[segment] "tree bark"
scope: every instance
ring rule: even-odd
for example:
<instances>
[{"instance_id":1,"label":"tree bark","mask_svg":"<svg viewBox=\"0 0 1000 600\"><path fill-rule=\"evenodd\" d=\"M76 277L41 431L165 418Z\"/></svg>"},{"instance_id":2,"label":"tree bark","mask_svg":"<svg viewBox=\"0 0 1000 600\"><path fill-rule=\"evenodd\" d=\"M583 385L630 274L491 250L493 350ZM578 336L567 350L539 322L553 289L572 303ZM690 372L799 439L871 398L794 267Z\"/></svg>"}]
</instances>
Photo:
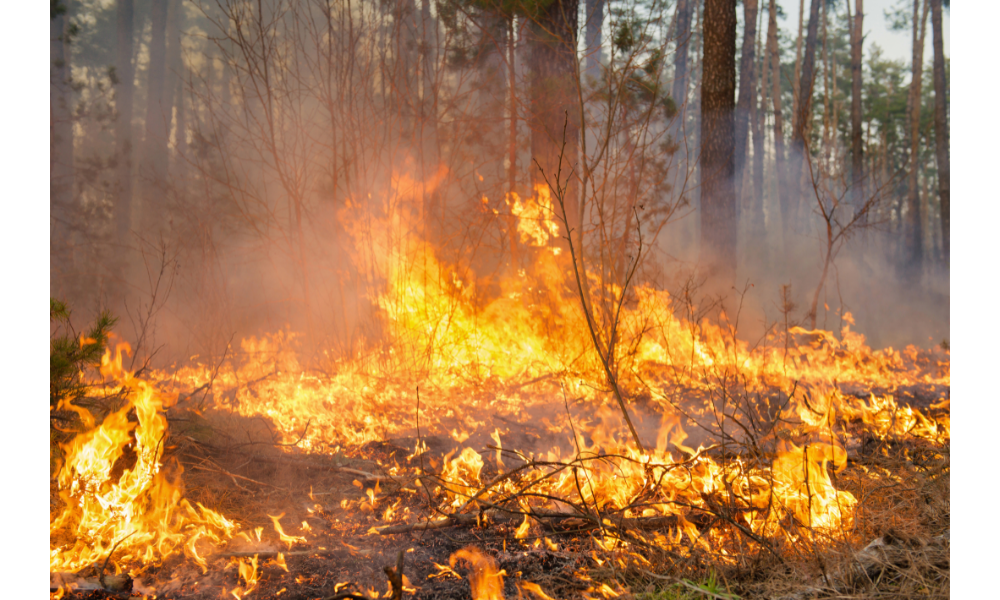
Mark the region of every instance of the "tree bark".
<instances>
[{"instance_id":1,"label":"tree bark","mask_svg":"<svg viewBox=\"0 0 1000 600\"><path fill-rule=\"evenodd\" d=\"M704 10L701 115L701 169L702 173L701 252L701 261L709 276L721 287L731 283L735 279L736 261L736 193L734 177L734 120L736 81L736 5L732 0L706 0Z\"/></svg>"},{"instance_id":2,"label":"tree bark","mask_svg":"<svg viewBox=\"0 0 1000 600\"><path fill-rule=\"evenodd\" d=\"M757 22L758 0L744 0L744 33L741 56L739 82L739 94L736 106L735 117L735 139L734 180L739 197L742 186L744 169L746 161L751 110L751 106L754 102L756 89L755 62L755 50ZM737 206L742 205L738 201Z\"/></svg>"},{"instance_id":3,"label":"tree bark","mask_svg":"<svg viewBox=\"0 0 1000 600\"><path fill-rule=\"evenodd\" d=\"M61 263L70 257L66 254L73 223L74 155L73 118L72 114L73 98L70 61L71 56L68 33L68 7L52 17L50 24L50 219L50 253L52 258L58 258Z\"/></svg>"},{"instance_id":4,"label":"tree bark","mask_svg":"<svg viewBox=\"0 0 1000 600\"><path fill-rule=\"evenodd\" d=\"M128 243L128 236L131 226L132 210L132 124L134 73L132 61L133 50L134 9L132 0L117 0L117 34L116 75L118 80L115 98L116 112L116 121L115 130L118 185L115 206L117 243L124 245Z\"/></svg>"},{"instance_id":5,"label":"tree bark","mask_svg":"<svg viewBox=\"0 0 1000 600\"><path fill-rule=\"evenodd\" d=\"M914 0L913 16L911 81L908 99L910 152L903 245L902 268L905 280L912 284L919 283L923 265L923 208L920 201L919 186L919 145L920 133L919 129L923 64L923 52L928 8L926 0ZM924 8L922 18L920 8L923 2Z\"/></svg>"},{"instance_id":6,"label":"tree bark","mask_svg":"<svg viewBox=\"0 0 1000 600\"><path fill-rule=\"evenodd\" d=\"M166 181L168 157L168 127L170 122L171 103L165 91L166 65L166 39L168 0L151 0L151 38L149 46L149 62L147 74L147 99L145 125L144 156L140 179L143 183L143 191L139 193L144 199L142 208L144 227L152 227L156 224L162 222L162 205L166 190Z\"/></svg>"},{"instance_id":7,"label":"tree bark","mask_svg":"<svg viewBox=\"0 0 1000 600\"><path fill-rule=\"evenodd\" d=\"M860 208L864 203L864 166L862 124L862 56L863 32L863 0L856 0L856 9L851 30L852 97L851 112L851 145L852 167L852 195L855 206ZM847 7L850 12L850 4L848 0Z\"/></svg>"},{"instance_id":8,"label":"tree bark","mask_svg":"<svg viewBox=\"0 0 1000 600\"><path fill-rule=\"evenodd\" d=\"M805 204L802 182L806 154L809 150L807 139L807 130L812 111L812 100L815 78L815 59L820 15L819 11L822 0L812 0L803 56L801 76L799 83L799 98L793 124L791 144L791 165L789 186L794 192L791 209L792 213L793 230L800 230L804 221L803 208Z\"/></svg>"},{"instance_id":9,"label":"tree bark","mask_svg":"<svg viewBox=\"0 0 1000 600\"><path fill-rule=\"evenodd\" d=\"M950 267L950 135L948 125L948 89L945 73L942 22L942 0L931 0L934 62L933 67L934 89L935 94L934 121L936 144L936 157L938 172L943 261L946 268Z\"/></svg>"}]
</instances>

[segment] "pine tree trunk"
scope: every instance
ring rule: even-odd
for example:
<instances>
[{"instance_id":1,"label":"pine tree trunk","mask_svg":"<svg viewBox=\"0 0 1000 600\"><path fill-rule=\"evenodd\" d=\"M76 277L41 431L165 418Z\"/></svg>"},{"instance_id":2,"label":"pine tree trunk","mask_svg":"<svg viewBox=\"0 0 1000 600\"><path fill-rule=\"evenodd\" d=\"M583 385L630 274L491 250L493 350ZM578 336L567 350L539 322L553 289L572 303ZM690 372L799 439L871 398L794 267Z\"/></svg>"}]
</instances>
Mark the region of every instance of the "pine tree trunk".
<instances>
[{"instance_id":1,"label":"pine tree trunk","mask_svg":"<svg viewBox=\"0 0 1000 600\"><path fill-rule=\"evenodd\" d=\"M440 148L438 132L438 96L437 73L437 55L434 49L438 48L437 22L430 13L430 0L422 0L420 11L420 34L421 38L420 61L421 80L419 106L419 137L421 144L420 162L422 173L422 186L433 178L440 165ZM428 191L425 187L422 191L425 215L432 215L435 222L440 224L445 222L444 206L436 190Z\"/></svg>"},{"instance_id":2,"label":"pine tree trunk","mask_svg":"<svg viewBox=\"0 0 1000 600\"><path fill-rule=\"evenodd\" d=\"M757 22L758 0L744 0L744 33L741 56L739 80L739 94L736 106L735 117L735 143L734 178L738 198L742 196L742 186L745 165L747 160L749 127L750 123L751 107L755 100L756 85L755 66L755 50ZM738 200L737 205L738 209L742 206L742 202Z\"/></svg>"},{"instance_id":3,"label":"pine tree trunk","mask_svg":"<svg viewBox=\"0 0 1000 600\"><path fill-rule=\"evenodd\" d=\"M763 206L765 147L764 119L766 115L768 95L767 87L768 69L768 57L762 50L763 28L758 28L757 53L759 57L761 72L759 78L760 94L759 103L755 100L751 102L752 112L753 146L753 203L751 209L751 225L748 237L750 243L761 248L763 265L767 266L769 262L766 239L765 224Z\"/></svg>"},{"instance_id":4,"label":"pine tree trunk","mask_svg":"<svg viewBox=\"0 0 1000 600\"><path fill-rule=\"evenodd\" d=\"M176 174L178 178L183 178L186 169L187 153L187 116L185 104L186 90L185 78L186 70L182 65L178 79L175 102L176 110L175 131L176 141L175 152L176 158L172 172Z\"/></svg>"},{"instance_id":5,"label":"pine tree trunk","mask_svg":"<svg viewBox=\"0 0 1000 600\"><path fill-rule=\"evenodd\" d=\"M71 84L71 55L68 36L68 9L51 19L50 28L50 195L50 257L61 263L69 259L68 253L73 222L74 154L73 120L72 116L73 96Z\"/></svg>"},{"instance_id":6,"label":"pine tree trunk","mask_svg":"<svg viewBox=\"0 0 1000 600\"><path fill-rule=\"evenodd\" d=\"M922 227L923 219L919 190L919 141L920 137L919 124L920 119L924 37L928 9L926 0L914 0L913 17L911 79L908 101L910 154L904 229L902 267L905 280L912 284L919 283L923 266L923 238ZM925 4L922 17L920 9L921 3Z\"/></svg>"},{"instance_id":7,"label":"pine tree trunk","mask_svg":"<svg viewBox=\"0 0 1000 600\"><path fill-rule=\"evenodd\" d=\"M861 207L865 201L864 178L864 166L862 128L862 60L863 26L863 0L856 0L856 9L851 30L852 97L851 112L851 145L852 167L852 195L855 207ZM848 11L850 11L850 5L848 0Z\"/></svg>"},{"instance_id":8,"label":"pine tree trunk","mask_svg":"<svg viewBox=\"0 0 1000 600\"><path fill-rule=\"evenodd\" d=\"M777 36L778 32L776 0L770 0L769 13L767 47L771 61L772 95L774 119L774 135L775 155L776 191L782 216L783 243L785 256L789 256L790 246L789 242L791 222L791 196L787 187L788 182L783 127L783 116L780 79L781 75Z\"/></svg>"},{"instance_id":9,"label":"pine tree trunk","mask_svg":"<svg viewBox=\"0 0 1000 600\"><path fill-rule=\"evenodd\" d=\"M803 56L801 76L799 84L799 100L794 118L791 142L791 168L789 174L790 179L789 184L794 194L791 204L793 231L802 230L806 190L803 185L804 169L806 154L809 150L807 139L808 127L812 112L812 100L815 78L815 58L820 15L819 10L822 0L811 0L811 7Z\"/></svg>"},{"instance_id":10,"label":"pine tree trunk","mask_svg":"<svg viewBox=\"0 0 1000 600\"><path fill-rule=\"evenodd\" d=\"M792 82L793 88L792 109L792 113L797 115L800 97L800 83L802 63L803 30L804 24L804 0L799 0L799 17L798 30L796 40L796 51Z\"/></svg>"},{"instance_id":11,"label":"pine tree trunk","mask_svg":"<svg viewBox=\"0 0 1000 600\"><path fill-rule=\"evenodd\" d=\"M677 145L676 160L677 165L675 186L679 194L687 187L686 182L690 169L689 152L686 136L686 118L688 106L689 79L688 74L688 62L691 33L691 16L696 0L678 0L675 13L675 30L676 48L674 58L674 73L671 96L678 109L670 125L670 138Z\"/></svg>"},{"instance_id":12,"label":"pine tree trunk","mask_svg":"<svg viewBox=\"0 0 1000 600\"><path fill-rule=\"evenodd\" d=\"M580 111L576 86L576 55L579 0L556 0L541 11L537 23L532 23L529 42L530 98L529 123L531 132L532 180L535 185L544 185L546 177L553 188L557 183L557 174L561 170L561 185L567 185L564 196L570 227L580 236L578 217L579 210L577 177L582 170L578 164ZM575 177L569 177L571 172L577 173ZM538 167L544 170L544 178Z\"/></svg>"},{"instance_id":13,"label":"pine tree trunk","mask_svg":"<svg viewBox=\"0 0 1000 600\"><path fill-rule=\"evenodd\" d=\"M172 162L167 168L167 173L179 175L183 173L183 156L182 147L186 152L186 136L183 101L184 95L184 65L181 53L181 35L184 25L183 5L181 1L171 0L168 10L167 31L167 67L165 96L170 98L167 110L167 133L168 139L170 134L170 122L173 121L173 125L175 144L175 156Z\"/></svg>"},{"instance_id":14,"label":"pine tree trunk","mask_svg":"<svg viewBox=\"0 0 1000 600\"><path fill-rule=\"evenodd\" d=\"M166 37L168 4L168 0L151 0L151 38L149 46L149 63L147 73L147 97L143 165L140 171L140 177L143 187L142 219L146 228L162 222L163 200L166 193L168 153L168 128L170 120L171 104L165 91L166 63Z\"/></svg>"},{"instance_id":15,"label":"pine tree trunk","mask_svg":"<svg viewBox=\"0 0 1000 600\"><path fill-rule=\"evenodd\" d=\"M508 176L507 194L516 193L518 172L517 165L517 113L518 109L517 94L515 17L511 16L507 20L506 52L507 78L507 96L509 123L507 145ZM506 218L511 259L511 265L515 274L520 265L519 237L517 229L517 219L509 210Z\"/></svg>"},{"instance_id":16,"label":"pine tree trunk","mask_svg":"<svg viewBox=\"0 0 1000 600\"><path fill-rule=\"evenodd\" d=\"M508 140L508 192L516 192L518 172L517 165L517 124L518 104L517 100L516 45L517 38L515 24L515 19L512 15L507 22L507 45L506 49L508 112L509 121Z\"/></svg>"},{"instance_id":17,"label":"pine tree trunk","mask_svg":"<svg viewBox=\"0 0 1000 600\"><path fill-rule=\"evenodd\" d=\"M826 0L822 0L821 11L822 43L823 84L824 84L822 145L824 157L823 165L824 169L829 165L832 140L833 99L831 81L833 75L830 58L828 32L827 5Z\"/></svg>"},{"instance_id":18,"label":"pine tree trunk","mask_svg":"<svg viewBox=\"0 0 1000 600\"><path fill-rule=\"evenodd\" d=\"M938 174L942 249L942 260L947 269L950 265L950 137L947 114L948 90L945 74L942 22L942 0L931 0L933 40L933 71L935 98L934 121L936 144L936 158Z\"/></svg>"},{"instance_id":19,"label":"pine tree trunk","mask_svg":"<svg viewBox=\"0 0 1000 600\"><path fill-rule=\"evenodd\" d=\"M674 76L672 90L672 97L678 108L677 123L682 123L683 119L680 115L685 111L688 92L688 76L687 69L691 31L691 16L693 6L696 0L678 0L676 11L676 34L677 40L674 61Z\"/></svg>"},{"instance_id":20,"label":"pine tree trunk","mask_svg":"<svg viewBox=\"0 0 1000 600\"><path fill-rule=\"evenodd\" d=\"M734 281L736 266L736 191L734 177L734 149L735 143L734 120L736 81L736 30L737 22L735 2L728 0L705 0L704 12L701 114L701 201L701 261L708 274L718 285L727 287Z\"/></svg>"},{"instance_id":21,"label":"pine tree trunk","mask_svg":"<svg viewBox=\"0 0 1000 600\"><path fill-rule=\"evenodd\" d=\"M115 130L118 186L115 209L117 242L123 245L127 245L132 217L132 165L133 147L132 123L134 76L134 70L132 62L133 52L134 9L132 0L117 0L117 34L116 75L118 79L115 100L117 116Z\"/></svg>"}]
</instances>

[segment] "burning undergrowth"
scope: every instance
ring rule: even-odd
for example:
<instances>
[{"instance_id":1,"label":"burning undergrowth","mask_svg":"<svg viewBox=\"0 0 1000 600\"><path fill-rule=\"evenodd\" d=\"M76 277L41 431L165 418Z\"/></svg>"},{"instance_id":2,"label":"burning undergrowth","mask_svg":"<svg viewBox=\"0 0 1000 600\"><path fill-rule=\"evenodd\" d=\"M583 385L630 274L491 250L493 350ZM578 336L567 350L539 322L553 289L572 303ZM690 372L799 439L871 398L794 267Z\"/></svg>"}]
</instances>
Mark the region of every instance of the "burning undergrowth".
<instances>
[{"instance_id":1,"label":"burning undergrowth","mask_svg":"<svg viewBox=\"0 0 1000 600\"><path fill-rule=\"evenodd\" d=\"M227 360L134 376L109 351L101 368L106 392L116 399L99 414L65 401L59 409L76 414L78 434L62 442L54 483L50 562L56 595L140 594L159 597L421 598L542 598L685 597L718 583L717 595L757 596L866 593L948 595L949 353L943 349L871 350L845 313L842 331L773 330L752 346L735 335L738 318L684 319L676 298L650 286L607 286L591 274L586 304L574 298L547 195L537 194L530 219L518 198L508 199L524 244L534 249L533 269L508 276L489 302L482 302L474 283L420 242L385 243L369 257L386 277L384 293L374 297L385 338L354 356L317 363L301 359L290 331L245 340Z\"/></svg>"}]
</instances>

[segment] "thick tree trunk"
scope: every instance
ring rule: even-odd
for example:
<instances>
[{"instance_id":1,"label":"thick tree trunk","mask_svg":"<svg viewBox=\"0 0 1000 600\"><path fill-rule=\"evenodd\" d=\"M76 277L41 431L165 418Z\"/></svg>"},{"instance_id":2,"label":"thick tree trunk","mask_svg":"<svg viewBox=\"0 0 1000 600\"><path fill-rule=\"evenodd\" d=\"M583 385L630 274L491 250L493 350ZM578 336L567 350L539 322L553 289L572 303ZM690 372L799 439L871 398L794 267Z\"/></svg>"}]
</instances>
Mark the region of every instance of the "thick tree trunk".
<instances>
[{"instance_id":1,"label":"thick tree trunk","mask_svg":"<svg viewBox=\"0 0 1000 600\"><path fill-rule=\"evenodd\" d=\"M942 0L931 0L933 40L933 71L935 98L934 121L936 144L936 157L938 173L943 262L947 269L950 265L950 137L947 114L948 90L945 73L943 45L942 14Z\"/></svg>"},{"instance_id":2,"label":"thick tree trunk","mask_svg":"<svg viewBox=\"0 0 1000 600\"><path fill-rule=\"evenodd\" d=\"M71 84L70 52L68 34L68 12L62 12L51 19L50 28L50 228L50 254L61 262L69 258L66 252L73 224L74 152L73 121L72 116L73 96Z\"/></svg>"},{"instance_id":3,"label":"thick tree trunk","mask_svg":"<svg viewBox=\"0 0 1000 600\"><path fill-rule=\"evenodd\" d=\"M602 52L602 32L605 16L605 10L606 0L585 0L586 31L585 35L586 55L586 66L585 71L587 76L596 79L600 79L600 68Z\"/></svg>"},{"instance_id":4,"label":"thick tree trunk","mask_svg":"<svg viewBox=\"0 0 1000 600\"><path fill-rule=\"evenodd\" d=\"M755 100L756 85L755 66L755 50L757 22L758 0L744 0L744 33L741 56L739 82L739 94L736 106L735 117L735 140L734 179L739 196L742 187L744 168L746 163L751 107ZM738 207L743 203L737 202Z\"/></svg>"},{"instance_id":5,"label":"thick tree trunk","mask_svg":"<svg viewBox=\"0 0 1000 600\"><path fill-rule=\"evenodd\" d=\"M919 133L923 63L923 51L928 9L926 0L914 0L913 17L911 79L908 101L910 155L904 228L902 267L904 278L911 284L919 283L923 266L923 208L920 201L919 184ZM923 16L920 10L920 4L924 4Z\"/></svg>"},{"instance_id":6,"label":"thick tree trunk","mask_svg":"<svg viewBox=\"0 0 1000 600\"><path fill-rule=\"evenodd\" d=\"M531 75L529 87L530 102L529 123L531 132L532 180L535 185L545 184L545 177L552 186L557 186L557 174L561 170L561 185L567 186L564 197L571 228L578 230L578 186L576 181L582 171L578 164L580 111L576 83L576 33L578 29L578 0L556 0L540 13L537 23L531 25L529 64ZM544 178L539 168L544 169ZM562 154L562 164L558 163Z\"/></svg>"},{"instance_id":7,"label":"thick tree trunk","mask_svg":"<svg viewBox=\"0 0 1000 600\"><path fill-rule=\"evenodd\" d=\"M810 14L804 48L801 76L799 83L799 99L797 103L797 110L794 116L791 144L791 164L789 185L794 194L791 202L793 230L801 230L804 220L804 205L808 204L805 199L806 190L803 182L806 153L810 151L807 140L808 128L812 112L812 100L815 78L815 58L820 16L819 11L822 0L811 0Z\"/></svg>"},{"instance_id":8,"label":"thick tree trunk","mask_svg":"<svg viewBox=\"0 0 1000 600\"><path fill-rule=\"evenodd\" d=\"M166 94L166 39L168 0L151 0L151 38L149 46L149 62L147 74L147 99L145 125L146 129L144 142L143 163L139 176L144 189L140 194L144 200L142 208L144 227L150 227L162 222L163 202L167 187L168 141L172 94Z\"/></svg>"},{"instance_id":9,"label":"thick tree trunk","mask_svg":"<svg viewBox=\"0 0 1000 600\"><path fill-rule=\"evenodd\" d=\"M791 207L791 196L787 187L787 167L785 159L785 150L783 126L783 116L780 79L781 75L777 35L778 29L776 0L770 0L769 13L767 47L771 62L772 96L774 119L774 130L776 189L782 216L783 241L786 258L790 252L789 236Z\"/></svg>"},{"instance_id":10,"label":"thick tree trunk","mask_svg":"<svg viewBox=\"0 0 1000 600\"><path fill-rule=\"evenodd\" d=\"M132 0L117 0L117 34L116 75L118 80L115 98L116 112L117 116L115 130L118 187L115 205L116 233L119 244L127 244L132 217L132 123L134 72L132 61L133 53L133 44L134 12Z\"/></svg>"},{"instance_id":11,"label":"thick tree trunk","mask_svg":"<svg viewBox=\"0 0 1000 600\"><path fill-rule=\"evenodd\" d=\"M856 9L851 30L852 99L851 110L851 145L852 167L852 192L853 202L857 208L865 203L863 142L862 133L862 56L863 30L863 0L856 0ZM848 13L851 5L848 0Z\"/></svg>"},{"instance_id":12,"label":"thick tree trunk","mask_svg":"<svg viewBox=\"0 0 1000 600\"><path fill-rule=\"evenodd\" d=\"M736 81L736 8L733 0L706 0L704 10L701 116L701 190L701 261L708 274L720 287L730 285L735 278L736 262L736 191L734 177L734 120Z\"/></svg>"}]
</instances>

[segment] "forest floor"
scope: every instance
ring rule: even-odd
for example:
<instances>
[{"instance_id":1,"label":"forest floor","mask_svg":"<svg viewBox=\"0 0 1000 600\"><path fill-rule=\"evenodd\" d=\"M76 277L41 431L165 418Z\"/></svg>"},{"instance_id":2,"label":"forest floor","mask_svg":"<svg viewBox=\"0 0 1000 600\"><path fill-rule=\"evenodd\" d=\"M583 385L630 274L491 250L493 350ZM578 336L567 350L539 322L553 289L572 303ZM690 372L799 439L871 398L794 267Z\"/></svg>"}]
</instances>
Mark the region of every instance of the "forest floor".
<instances>
[{"instance_id":1,"label":"forest floor","mask_svg":"<svg viewBox=\"0 0 1000 600\"><path fill-rule=\"evenodd\" d=\"M534 527L527 537L515 538L520 521L485 518L437 529L382 535L371 528L386 525L381 516L389 506L424 519L440 519L411 480L389 476L387 465L405 464L415 445L415 438L374 442L333 455L306 454L293 447L239 440L267 439L269 427L263 420L214 411L171 414L171 437L165 459L182 467L186 498L224 514L246 531L263 528L262 540L252 544L234 539L223 552L210 556L206 573L183 555L173 555L158 565L141 568L130 596L201 599L240 596L247 584L239 576L239 561L249 564L254 553L259 580L243 597L306 600L355 597L390 597L393 591L383 567L393 567L403 551L404 598L473 598L467 561L448 561L456 552L471 546L490 558L503 574L503 598L630 598L654 600L698 598L949 598L950 446L910 437L889 440L861 436L862 442L848 449L847 467L835 476L837 487L859 499L852 530L826 539L786 546L778 553L765 552L746 539L746 553L725 559L694 549L684 557L652 552L646 558L595 543L586 527ZM512 424L510 419L496 415L480 431L492 431L494 424L507 424L504 448L530 445L545 433L530 422ZM489 438L482 435L459 444L448 438L429 437L423 460L438 464L446 454L464 445L488 454ZM79 589L63 598L125 598L130 593ZM305 536L306 542L279 542L272 517L280 515L286 533ZM929 400L917 390L909 394L910 403L929 411ZM280 551L288 571L276 560ZM484 482L492 476L484 469Z\"/></svg>"}]
</instances>

